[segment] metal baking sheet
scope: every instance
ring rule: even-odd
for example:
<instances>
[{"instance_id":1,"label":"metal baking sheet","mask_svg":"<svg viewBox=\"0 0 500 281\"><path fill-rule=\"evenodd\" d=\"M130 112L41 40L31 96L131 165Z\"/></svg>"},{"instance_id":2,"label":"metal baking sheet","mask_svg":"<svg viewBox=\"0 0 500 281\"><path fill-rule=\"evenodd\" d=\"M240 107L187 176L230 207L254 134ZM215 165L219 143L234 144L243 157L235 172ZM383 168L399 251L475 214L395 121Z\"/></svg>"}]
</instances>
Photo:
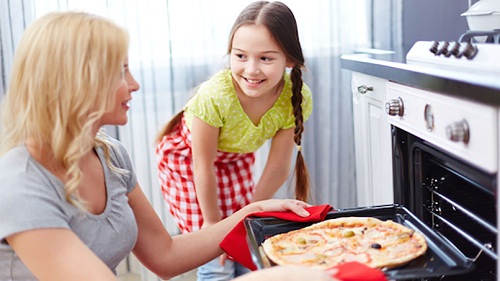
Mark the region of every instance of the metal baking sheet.
<instances>
[{"instance_id":1,"label":"metal baking sheet","mask_svg":"<svg viewBox=\"0 0 500 281\"><path fill-rule=\"evenodd\" d=\"M465 257L451 242L436 233L422 222L408 210L404 206L397 205L388 205L336 210L328 213L325 219L354 216L359 217L374 217L382 220L386 220L390 219L422 233L426 238L428 245L428 249L426 254L410 262L404 266L383 270L388 279L395 280L401 280L423 278L429 278L462 274L473 270L474 266L473 262ZM247 240L253 260L257 268L261 269L272 265L260 248L260 244L267 238L277 234L305 227L313 223L304 223L292 222L270 217L264 218L250 217L245 220L245 225L247 232Z\"/></svg>"}]
</instances>

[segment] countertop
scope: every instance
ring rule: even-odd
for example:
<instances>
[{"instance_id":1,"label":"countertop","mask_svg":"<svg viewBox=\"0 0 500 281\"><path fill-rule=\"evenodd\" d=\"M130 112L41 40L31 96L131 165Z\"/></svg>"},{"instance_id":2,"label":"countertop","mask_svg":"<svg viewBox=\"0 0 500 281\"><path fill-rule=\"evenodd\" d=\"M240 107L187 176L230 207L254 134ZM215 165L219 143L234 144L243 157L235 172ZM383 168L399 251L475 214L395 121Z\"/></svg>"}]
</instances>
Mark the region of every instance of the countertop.
<instances>
[{"instance_id":1,"label":"countertop","mask_svg":"<svg viewBox=\"0 0 500 281\"><path fill-rule=\"evenodd\" d=\"M407 64L404 56L393 53L380 54L366 53L357 53L341 56L341 67L345 69L389 80L398 83L418 88L461 98L482 103L496 106L500 106L500 77L496 75L480 73L455 71L433 67Z\"/></svg>"}]
</instances>

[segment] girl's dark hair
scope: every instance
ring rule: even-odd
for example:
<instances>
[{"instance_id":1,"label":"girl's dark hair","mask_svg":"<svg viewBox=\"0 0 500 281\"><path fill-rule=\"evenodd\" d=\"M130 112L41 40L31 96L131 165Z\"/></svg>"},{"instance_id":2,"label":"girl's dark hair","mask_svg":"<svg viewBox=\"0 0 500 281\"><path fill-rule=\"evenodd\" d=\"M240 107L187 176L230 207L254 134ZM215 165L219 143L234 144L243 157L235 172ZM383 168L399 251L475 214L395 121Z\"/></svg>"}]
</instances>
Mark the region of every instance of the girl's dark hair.
<instances>
[{"instance_id":1,"label":"girl's dark hair","mask_svg":"<svg viewBox=\"0 0 500 281\"><path fill-rule=\"evenodd\" d=\"M164 136L172 132L181 121L184 113L184 110L182 109L171 118L168 123L167 123L161 128L157 134L155 139L156 143L157 143L161 142ZM190 99L195 95L198 90L200 86L201 85L197 85L191 92Z\"/></svg>"},{"instance_id":2,"label":"girl's dark hair","mask_svg":"<svg viewBox=\"0 0 500 281\"><path fill-rule=\"evenodd\" d=\"M298 30L295 18L291 10L284 4L280 2L258 1L252 3L245 8L237 18L230 32L228 48L227 53L230 54L232 49L232 43L235 32L243 25L262 25L266 27L288 59L294 65L291 71L290 75L292 83L292 96L291 100L293 108L293 113L295 117L295 131L294 140L297 146L298 151L295 168L295 194L297 199L307 201L310 193L309 189L310 183L308 170L301 152L301 139L304 128L303 124L302 105L303 96L301 91L303 86L302 75L302 70L305 62L298 34Z\"/></svg>"},{"instance_id":3,"label":"girl's dark hair","mask_svg":"<svg viewBox=\"0 0 500 281\"><path fill-rule=\"evenodd\" d=\"M157 144L158 143L161 142L164 136L168 134L173 131L175 127L179 124L182 118L184 111L185 110L182 110L179 112L170 119L170 121L163 126L158 133L155 140Z\"/></svg>"}]
</instances>

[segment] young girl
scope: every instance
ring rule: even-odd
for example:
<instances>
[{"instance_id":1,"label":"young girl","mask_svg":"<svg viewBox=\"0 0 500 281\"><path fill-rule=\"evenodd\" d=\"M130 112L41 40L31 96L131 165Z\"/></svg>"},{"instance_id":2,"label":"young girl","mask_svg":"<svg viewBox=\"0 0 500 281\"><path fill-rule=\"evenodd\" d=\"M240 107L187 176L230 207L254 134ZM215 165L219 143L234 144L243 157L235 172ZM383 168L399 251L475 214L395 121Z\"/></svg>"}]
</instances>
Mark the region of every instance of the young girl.
<instances>
[{"instance_id":1,"label":"young girl","mask_svg":"<svg viewBox=\"0 0 500 281\"><path fill-rule=\"evenodd\" d=\"M167 279L197 267L223 254L219 244L230 230L248 214L258 211L279 211L292 210L301 216L307 216L306 203L296 200L268 200L250 204L226 219L195 233L171 237L139 186L129 156L121 143L107 135L100 128L105 125L124 125L128 122L127 112L131 104L132 94L140 88L127 67L128 36L125 30L106 19L85 13L66 12L49 14L37 20L28 27L19 43L14 60L11 79L2 110L2 139L0 153L0 280L51 280L116 280L115 268L131 251L150 270L163 279ZM285 274L292 269L295 280L312 276L326 280L332 280L325 271L300 268L275 267L245 275L242 280L290 280Z\"/></svg>"},{"instance_id":2,"label":"young girl","mask_svg":"<svg viewBox=\"0 0 500 281\"><path fill-rule=\"evenodd\" d=\"M237 18L230 33L228 51L230 58L230 68L222 70L200 86L182 111L173 118L158 135L157 152L160 184L171 213L183 233L192 232L213 224L230 215L251 202L271 198L288 177L294 147L298 150L295 172L296 198L307 201L309 189L308 174L301 152L301 140L304 122L312 112L311 92L303 82L301 69L305 66L295 18L291 10L281 2L258 1L247 6ZM219 268L218 261L214 261L198 269L199 280L207 280L218 275L226 275L226 280L245 272L245 268L227 261L223 268ZM266 166L258 183L254 186L252 179L252 167L254 163L254 152L272 137L272 142Z\"/></svg>"}]
</instances>

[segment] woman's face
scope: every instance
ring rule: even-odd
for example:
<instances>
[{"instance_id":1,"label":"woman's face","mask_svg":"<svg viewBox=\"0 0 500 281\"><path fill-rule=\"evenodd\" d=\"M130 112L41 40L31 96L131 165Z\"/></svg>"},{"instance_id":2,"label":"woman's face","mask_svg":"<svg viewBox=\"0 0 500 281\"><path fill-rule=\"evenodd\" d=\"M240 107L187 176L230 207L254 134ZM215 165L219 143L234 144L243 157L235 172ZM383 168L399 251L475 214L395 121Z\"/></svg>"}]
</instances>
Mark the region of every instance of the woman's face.
<instances>
[{"instance_id":1,"label":"woman's face","mask_svg":"<svg viewBox=\"0 0 500 281\"><path fill-rule=\"evenodd\" d=\"M114 93L115 97L115 103L112 110L104 114L101 119L100 126L107 125L125 125L128 120L127 112L130 107L129 103L132 98L132 92L139 90L139 85L132 75L129 70L128 63L128 59L126 59L123 65L122 72L118 76L116 80L114 89L117 89Z\"/></svg>"},{"instance_id":2,"label":"woman's face","mask_svg":"<svg viewBox=\"0 0 500 281\"><path fill-rule=\"evenodd\" d=\"M270 94L275 94L283 77L284 72L286 67L292 67L293 65L287 61L285 54L277 44L265 26L261 25L243 25L234 34L230 56L230 65L233 78L241 92L247 96L256 98Z\"/></svg>"}]
</instances>

